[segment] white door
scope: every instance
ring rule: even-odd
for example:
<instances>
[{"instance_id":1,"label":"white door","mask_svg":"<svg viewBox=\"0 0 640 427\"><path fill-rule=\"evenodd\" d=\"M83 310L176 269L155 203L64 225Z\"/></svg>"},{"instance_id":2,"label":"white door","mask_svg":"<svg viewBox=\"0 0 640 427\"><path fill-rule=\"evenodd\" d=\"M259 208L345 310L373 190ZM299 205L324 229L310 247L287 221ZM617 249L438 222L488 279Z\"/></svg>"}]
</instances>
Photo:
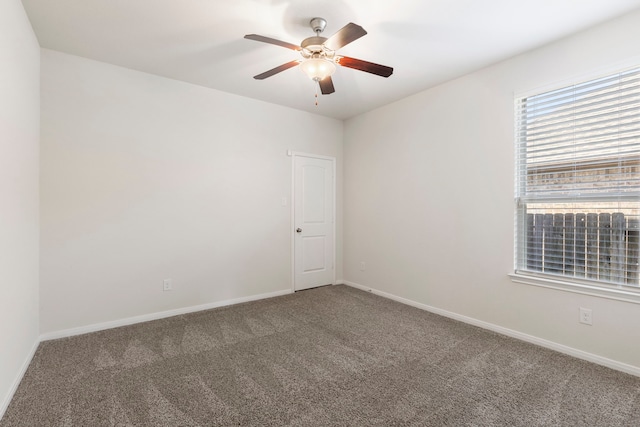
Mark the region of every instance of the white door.
<instances>
[{"instance_id":1,"label":"white door","mask_svg":"<svg viewBox=\"0 0 640 427\"><path fill-rule=\"evenodd\" d=\"M334 159L310 157L295 154L294 159L294 290L301 290L334 283Z\"/></svg>"}]
</instances>

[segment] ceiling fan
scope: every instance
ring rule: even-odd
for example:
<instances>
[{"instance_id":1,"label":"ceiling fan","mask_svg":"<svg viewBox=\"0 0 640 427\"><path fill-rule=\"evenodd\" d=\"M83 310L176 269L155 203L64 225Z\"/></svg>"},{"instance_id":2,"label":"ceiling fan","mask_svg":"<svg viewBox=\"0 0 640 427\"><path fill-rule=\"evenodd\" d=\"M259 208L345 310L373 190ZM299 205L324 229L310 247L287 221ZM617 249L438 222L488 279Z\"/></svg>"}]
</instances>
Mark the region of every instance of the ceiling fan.
<instances>
[{"instance_id":1,"label":"ceiling fan","mask_svg":"<svg viewBox=\"0 0 640 427\"><path fill-rule=\"evenodd\" d=\"M254 76L255 79L262 80L293 67L299 65L308 77L317 82L323 95L327 95L336 92L331 77L336 69L336 64L346 67L385 77L389 77L393 72L394 68L336 54L337 50L367 34L361 26L351 23L346 25L329 38L320 36L326 26L326 19L317 17L310 20L310 26L317 35L305 39L301 42L300 46L268 37L252 34L244 35L246 39L277 45L299 52L302 58L288 62L265 72Z\"/></svg>"}]
</instances>

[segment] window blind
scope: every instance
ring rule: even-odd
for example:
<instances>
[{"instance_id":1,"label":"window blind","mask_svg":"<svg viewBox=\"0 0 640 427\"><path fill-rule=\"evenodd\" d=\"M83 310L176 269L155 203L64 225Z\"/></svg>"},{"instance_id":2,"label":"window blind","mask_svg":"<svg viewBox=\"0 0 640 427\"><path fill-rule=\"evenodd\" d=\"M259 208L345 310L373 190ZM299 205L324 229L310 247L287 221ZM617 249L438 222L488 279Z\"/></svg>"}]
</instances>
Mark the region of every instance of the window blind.
<instances>
[{"instance_id":1,"label":"window blind","mask_svg":"<svg viewBox=\"0 0 640 427\"><path fill-rule=\"evenodd\" d=\"M517 203L516 270L591 280L605 284L639 286L640 217L640 67L627 71L567 87L516 100L516 197Z\"/></svg>"}]
</instances>

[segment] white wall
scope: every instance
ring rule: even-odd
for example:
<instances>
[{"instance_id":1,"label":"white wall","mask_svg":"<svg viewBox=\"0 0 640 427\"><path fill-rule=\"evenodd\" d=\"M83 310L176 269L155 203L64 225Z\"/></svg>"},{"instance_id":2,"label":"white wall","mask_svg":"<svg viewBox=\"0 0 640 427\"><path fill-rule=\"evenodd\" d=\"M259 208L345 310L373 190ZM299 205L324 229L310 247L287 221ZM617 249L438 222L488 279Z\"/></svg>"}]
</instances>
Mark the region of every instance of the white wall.
<instances>
[{"instance_id":1,"label":"white wall","mask_svg":"<svg viewBox=\"0 0 640 427\"><path fill-rule=\"evenodd\" d=\"M0 1L0 276L0 417L4 409L38 338L38 213L39 93L39 46L20 1L16 0Z\"/></svg>"},{"instance_id":2,"label":"white wall","mask_svg":"<svg viewBox=\"0 0 640 427\"><path fill-rule=\"evenodd\" d=\"M285 154L288 149L337 157L338 161L338 259L341 259L342 122L160 77L158 77L45 49L42 49L41 238L41 333L46 333L164 311L287 290L291 290L291 226L290 222L291 158ZM172 278L174 291L162 292L162 279ZM339 263L336 277L342 275ZM289 201L283 208L282 197Z\"/></svg>"},{"instance_id":3,"label":"white wall","mask_svg":"<svg viewBox=\"0 0 640 427\"><path fill-rule=\"evenodd\" d=\"M420 303L547 340L640 368L640 305L512 283L506 274L513 271L514 199L514 94L561 82L609 67L628 65L630 58L640 65L640 11L572 37L479 71L345 122L345 145L344 276L346 280ZM593 327L577 323L579 306L593 308ZM366 271L360 271L360 261L366 261Z\"/></svg>"}]
</instances>

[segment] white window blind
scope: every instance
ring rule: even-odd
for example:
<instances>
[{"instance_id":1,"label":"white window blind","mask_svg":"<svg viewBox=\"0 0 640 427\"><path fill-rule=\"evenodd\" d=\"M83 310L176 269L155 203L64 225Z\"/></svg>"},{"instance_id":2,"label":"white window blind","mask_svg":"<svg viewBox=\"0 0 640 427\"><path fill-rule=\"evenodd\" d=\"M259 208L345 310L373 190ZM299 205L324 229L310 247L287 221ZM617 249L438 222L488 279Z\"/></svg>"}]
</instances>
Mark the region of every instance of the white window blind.
<instances>
[{"instance_id":1,"label":"white window blind","mask_svg":"<svg viewBox=\"0 0 640 427\"><path fill-rule=\"evenodd\" d=\"M639 259L640 255L640 67L627 71L567 87L516 100L516 200L517 204L516 233L516 271L544 275L561 276L565 279L595 282L599 286L636 287L640 285Z\"/></svg>"}]
</instances>

